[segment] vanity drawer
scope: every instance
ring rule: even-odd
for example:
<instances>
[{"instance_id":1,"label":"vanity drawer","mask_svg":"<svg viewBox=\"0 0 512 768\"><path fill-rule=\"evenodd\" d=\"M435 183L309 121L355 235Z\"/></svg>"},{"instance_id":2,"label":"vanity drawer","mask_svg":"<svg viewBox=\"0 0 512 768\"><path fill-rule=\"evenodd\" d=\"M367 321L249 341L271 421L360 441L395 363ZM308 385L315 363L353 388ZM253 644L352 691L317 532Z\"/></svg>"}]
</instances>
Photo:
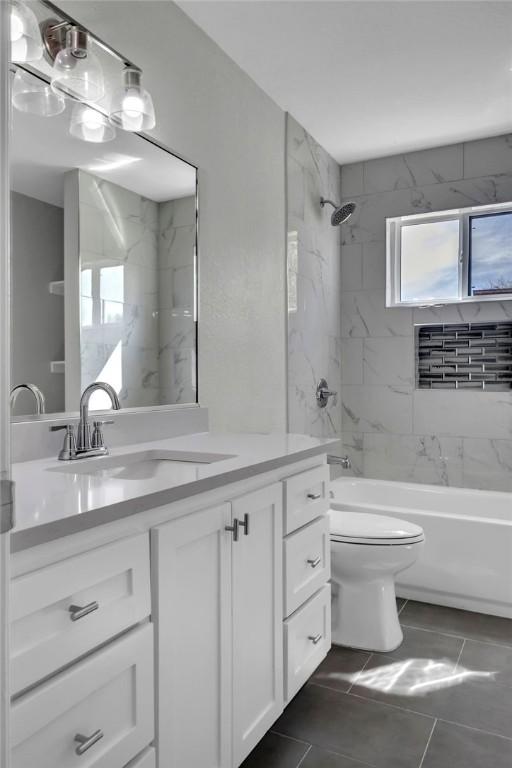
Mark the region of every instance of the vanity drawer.
<instances>
[{"instance_id":1,"label":"vanity drawer","mask_svg":"<svg viewBox=\"0 0 512 768\"><path fill-rule=\"evenodd\" d=\"M12 693L20 692L150 615L149 535L141 534L71 557L12 580L11 657ZM71 606L83 607L82 612L70 610Z\"/></svg>"},{"instance_id":2,"label":"vanity drawer","mask_svg":"<svg viewBox=\"0 0 512 768\"><path fill-rule=\"evenodd\" d=\"M284 622L284 691L285 703L289 702L326 656L331 646L331 606L330 585L328 583L294 614Z\"/></svg>"},{"instance_id":3,"label":"vanity drawer","mask_svg":"<svg viewBox=\"0 0 512 768\"><path fill-rule=\"evenodd\" d=\"M284 539L283 543L284 553L284 616L288 616L317 591L330 577L330 553L329 520L328 515L324 515Z\"/></svg>"},{"instance_id":4,"label":"vanity drawer","mask_svg":"<svg viewBox=\"0 0 512 768\"><path fill-rule=\"evenodd\" d=\"M290 477L284 480L284 535L288 534L319 516L325 514L329 507L329 469L327 465L323 465Z\"/></svg>"},{"instance_id":5,"label":"vanity drawer","mask_svg":"<svg viewBox=\"0 0 512 768\"><path fill-rule=\"evenodd\" d=\"M156 768L156 755L155 751L153 747L148 747L142 754L137 756L134 760L129 762L124 768Z\"/></svg>"},{"instance_id":6,"label":"vanity drawer","mask_svg":"<svg viewBox=\"0 0 512 768\"><path fill-rule=\"evenodd\" d=\"M125 765L152 741L154 734L153 688L153 628L150 623L133 631L16 700L11 710L12 768L71 768L76 765L91 768L118 768ZM82 735L90 739L90 747L75 740L76 735ZM81 747L83 754L77 754L76 750Z\"/></svg>"}]
</instances>

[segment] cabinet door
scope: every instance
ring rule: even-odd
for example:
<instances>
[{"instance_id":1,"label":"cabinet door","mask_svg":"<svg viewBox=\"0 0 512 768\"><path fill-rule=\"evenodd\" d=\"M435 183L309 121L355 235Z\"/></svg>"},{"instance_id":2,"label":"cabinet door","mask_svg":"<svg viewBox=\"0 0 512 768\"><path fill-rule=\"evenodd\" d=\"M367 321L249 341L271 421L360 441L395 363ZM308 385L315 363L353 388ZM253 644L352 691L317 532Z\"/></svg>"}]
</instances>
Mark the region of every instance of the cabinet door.
<instances>
[{"instance_id":1,"label":"cabinet door","mask_svg":"<svg viewBox=\"0 0 512 768\"><path fill-rule=\"evenodd\" d=\"M282 565L282 486L278 483L235 500L232 505L233 518L243 521L248 514L248 532L241 527L239 540L233 543L233 751L233 764L238 767L280 714L283 706Z\"/></svg>"},{"instance_id":2,"label":"cabinet door","mask_svg":"<svg viewBox=\"0 0 512 768\"><path fill-rule=\"evenodd\" d=\"M154 598L153 603L157 642L156 680L158 709L157 726L157 764L161 768L228 768L231 764L231 559L232 537L225 529L231 522L230 504L223 504L162 525L152 531L152 558Z\"/></svg>"}]
</instances>

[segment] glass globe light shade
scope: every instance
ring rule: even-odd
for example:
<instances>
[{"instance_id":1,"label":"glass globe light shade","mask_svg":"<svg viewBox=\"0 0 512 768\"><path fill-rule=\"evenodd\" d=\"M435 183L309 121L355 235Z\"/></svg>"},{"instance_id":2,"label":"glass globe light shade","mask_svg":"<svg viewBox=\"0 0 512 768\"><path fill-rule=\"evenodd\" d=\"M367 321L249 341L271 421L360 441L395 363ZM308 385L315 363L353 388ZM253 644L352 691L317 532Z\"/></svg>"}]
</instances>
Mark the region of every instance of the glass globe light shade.
<instances>
[{"instance_id":1,"label":"glass globe light shade","mask_svg":"<svg viewBox=\"0 0 512 768\"><path fill-rule=\"evenodd\" d=\"M113 140L116 134L115 128L109 121L107 117L97 110L85 104L78 104L74 107L71 118L69 130L70 134L76 138L89 142L96 143L104 143Z\"/></svg>"},{"instance_id":2,"label":"glass globe light shade","mask_svg":"<svg viewBox=\"0 0 512 768\"><path fill-rule=\"evenodd\" d=\"M22 62L38 60L42 57L43 49L41 36L38 23L35 15L32 10L18 0L11 0L10 6L10 26L11 60L14 62Z\"/></svg>"},{"instance_id":3,"label":"glass globe light shade","mask_svg":"<svg viewBox=\"0 0 512 768\"><path fill-rule=\"evenodd\" d=\"M155 124L155 113L152 99L148 91L141 87L141 71L133 68L127 68L124 73L124 85L114 93L111 104L110 119L113 124L127 131L136 132L153 128Z\"/></svg>"},{"instance_id":4,"label":"glass globe light shade","mask_svg":"<svg viewBox=\"0 0 512 768\"><path fill-rule=\"evenodd\" d=\"M66 46L57 54L53 66L51 87L55 93L76 99L91 102L96 102L104 96L105 88L102 68L98 58L88 48L88 37L86 32L74 26L66 34Z\"/></svg>"},{"instance_id":5,"label":"glass globe light shade","mask_svg":"<svg viewBox=\"0 0 512 768\"><path fill-rule=\"evenodd\" d=\"M17 69L12 85L12 102L14 107L19 111L47 117L57 115L63 112L65 108L65 101L63 97L53 92L50 85L39 79L20 69Z\"/></svg>"}]
</instances>

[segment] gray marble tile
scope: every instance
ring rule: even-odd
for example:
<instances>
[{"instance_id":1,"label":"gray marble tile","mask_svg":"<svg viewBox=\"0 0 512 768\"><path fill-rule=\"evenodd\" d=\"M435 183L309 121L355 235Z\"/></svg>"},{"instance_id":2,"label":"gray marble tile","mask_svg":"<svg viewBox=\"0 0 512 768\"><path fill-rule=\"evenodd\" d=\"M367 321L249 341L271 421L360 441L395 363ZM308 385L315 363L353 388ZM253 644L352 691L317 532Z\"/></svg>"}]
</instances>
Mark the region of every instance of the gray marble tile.
<instances>
[{"instance_id":1,"label":"gray marble tile","mask_svg":"<svg viewBox=\"0 0 512 768\"><path fill-rule=\"evenodd\" d=\"M367 477L450 486L462 486L463 468L462 438L456 438L421 435L386 434L365 434L364 439L364 470Z\"/></svg>"},{"instance_id":2,"label":"gray marble tile","mask_svg":"<svg viewBox=\"0 0 512 768\"><path fill-rule=\"evenodd\" d=\"M363 352L363 384L371 386L378 386L387 385L412 387L415 379L413 337L391 337L389 338L365 338Z\"/></svg>"},{"instance_id":3,"label":"gray marble tile","mask_svg":"<svg viewBox=\"0 0 512 768\"><path fill-rule=\"evenodd\" d=\"M365 162L364 173L364 190L365 194L394 190L402 188L411 188L461 179L463 175L463 146L459 144L383 158Z\"/></svg>"},{"instance_id":4,"label":"gray marble tile","mask_svg":"<svg viewBox=\"0 0 512 768\"><path fill-rule=\"evenodd\" d=\"M386 244L382 241L375 241L362 244L363 252L363 288L366 290L385 290L386 282Z\"/></svg>"},{"instance_id":5,"label":"gray marble tile","mask_svg":"<svg viewBox=\"0 0 512 768\"><path fill-rule=\"evenodd\" d=\"M464 177L470 179L476 177L486 176L492 174L501 174L507 172L512 172L512 134L506 134L506 135L468 142L464 144Z\"/></svg>"},{"instance_id":6,"label":"gray marble tile","mask_svg":"<svg viewBox=\"0 0 512 768\"><path fill-rule=\"evenodd\" d=\"M412 392L410 388L402 387L389 387L343 386L342 416L342 429L351 432L397 432L404 435L412 433Z\"/></svg>"},{"instance_id":7,"label":"gray marble tile","mask_svg":"<svg viewBox=\"0 0 512 768\"><path fill-rule=\"evenodd\" d=\"M353 245L346 245L341 248L341 282L342 290L346 291L359 290L363 288L363 244L355 244Z\"/></svg>"},{"instance_id":8,"label":"gray marble tile","mask_svg":"<svg viewBox=\"0 0 512 768\"><path fill-rule=\"evenodd\" d=\"M363 443L364 435L359 433L354 433L343 431L342 436L342 443L340 451L341 455L346 455L350 458L351 466L350 470L340 470L339 475L344 475L362 477L364 474L364 458Z\"/></svg>"},{"instance_id":9,"label":"gray marble tile","mask_svg":"<svg viewBox=\"0 0 512 768\"><path fill-rule=\"evenodd\" d=\"M431 434L441 436L456 436L497 439L507 439L512 437L512 394L507 392L489 392L416 390L414 396L414 432L418 434Z\"/></svg>"},{"instance_id":10,"label":"gray marble tile","mask_svg":"<svg viewBox=\"0 0 512 768\"><path fill-rule=\"evenodd\" d=\"M438 721L435 726L427 751L422 764L422 768L444 768L448 766L452 768L508 768L512 763L512 741L507 739L449 723Z\"/></svg>"},{"instance_id":11,"label":"gray marble tile","mask_svg":"<svg viewBox=\"0 0 512 768\"><path fill-rule=\"evenodd\" d=\"M341 334L343 338L356 337L364 338L368 336L376 338L390 336L412 336L412 310L406 307L396 308L386 308L385 303L385 290L374 290L372 291L343 291L341 295Z\"/></svg>"},{"instance_id":12,"label":"gray marble tile","mask_svg":"<svg viewBox=\"0 0 512 768\"><path fill-rule=\"evenodd\" d=\"M429 717L412 713L315 685L307 685L297 694L275 725L276 731L297 738L304 739L321 748L338 752L348 757L368 763L379 768L417 768L426 746L434 721Z\"/></svg>"},{"instance_id":13,"label":"gray marble tile","mask_svg":"<svg viewBox=\"0 0 512 768\"><path fill-rule=\"evenodd\" d=\"M364 192L364 163L355 163L341 166L341 194L343 198L354 197L362 195Z\"/></svg>"},{"instance_id":14,"label":"gray marble tile","mask_svg":"<svg viewBox=\"0 0 512 768\"><path fill-rule=\"evenodd\" d=\"M363 383L363 348L364 340L360 338L346 338L341 340L341 379L343 385L359 385Z\"/></svg>"},{"instance_id":15,"label":"gray marble tile","mask_svg":"<svg viewBox=\"0 0 512 768\"><path fill-rule=\"evenodd\" d=\"M512 440L503 440L464 438L463 443L463 483L464 487L492 490L512 491Z\"/></svg>"}]
</instances>

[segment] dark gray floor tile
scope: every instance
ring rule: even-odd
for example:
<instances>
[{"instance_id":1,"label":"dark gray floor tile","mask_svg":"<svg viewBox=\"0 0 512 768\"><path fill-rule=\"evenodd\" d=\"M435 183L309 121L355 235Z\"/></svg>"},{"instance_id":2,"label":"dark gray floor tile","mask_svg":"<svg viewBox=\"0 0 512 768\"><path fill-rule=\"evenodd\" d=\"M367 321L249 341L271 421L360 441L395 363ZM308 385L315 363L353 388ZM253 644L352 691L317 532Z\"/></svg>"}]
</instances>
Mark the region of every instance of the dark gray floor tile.
<instances>
[{"instance_id":1,"label":"dark gray floor tile","mask_svg":"<svg viewBox=\"0 0 512 768\"><path fill-rule=\"evenodd\" d=\"M470 672L459 667L453 667L451 662L436 661L430 662L403 660L373 656L351 690L352 694L401 707L420 713L512 738L512 688L499 685L492 677L472 676Z\"/></svg>"},{"instance_id":2,"label":"dark gray floor tile","mask_svg":"<svg viewBox=\"0 0 512 768\"><path fill-rule=\"evenodd\" d=\"M421 768L509 768L512 764L512 741L496 736L442 722L437 722Z\"/></svg>"},{"instance_id":3,"label":"dark gray floor tile","mask_svg":"<svg viewBox=\"0 0 512 768\"><path fill-rule=\"evenodd\" d=\"M269 731L242 764L241 768L296 768L303 757L309 748L309 744L303 743Z\"/></svg>"},{"instance_id":4,"label":"dark gray floor tile","mask_svg":"<svg viewBox=\"0 0 512 768\"><path fill-rule=\"evenodd\" d=\"M400 620L403 625L429 629L481 641L508 645L512 646L512 620L504 618L455 609L412 601L408 601L400 615Z\"/></svg>"},{"instance_id":5,"label":"dark gray floor tile","mask_svg":"<svg viewBox=\"0 0 512 768\"><path fill-rule=\"evenodd\" d=\"M467 640L466 641L460 661L461 666L468 669L495 673L495 678L498 683L502 685L512 686L512 647L499 646Z\"/></svg>"},{"instance_id":6,"label":"dark gray floor tile","mask_svg":"<svg viewBox=\"0 0 512 768\"><path fill-rule=\"evenodd\" d=\"M300 768L366 768L367 764L322 749L318 747L312 747L304 759L300 764Z\"/></svg>"},{"instance_id":7,"label":"dark gray floor tile","mask_svg":"<svg viewBox=\"0 0 512 768\"><path fill-rule=\"evenodd\" d=\"M347 691L352 684L356 675L364 666L369 659L371 654L364 652L333 645L327 656L312 677L311 681L319 684L328 686L343 691Z\"/></svg>"},{"instance_id":8,"label":"dark gray floor tile","mask_svg":"<svg viewBox=\"0 0 512 768\"><path fill-rule=\"evenodd\" d=\"M406 602L406 599L398 597L396 599L397 610L399 613L401 609L402 609Z\"/></svg>"},{"instance_id":9,"label":"dark gray floor tile","mask_svg":"<svg viewBox=\"0 0 512 768\"><path fill-rule=\"evenodd\" d=\"M336 752L381 768L417 768L429 737L433 723L431 718L359 698L313 684L308 684L294 698L276 724L275 731L307 741L326 750Z\"/></svg>"},{"instance_id":10,"label":"dark gray floor tile","mask_svg":"<svg viewBox=\"0 0 512 768\"><path fill-rule=\"evenodd\" d=\"M423 659L449 659L456 663L464 642L462 638L455 637L425 630L404 626L403 629L404 639L401 646L388 654L377 654L381 657L392 657L396 659L422 658Z\"/></svg>"}]
</instances>

